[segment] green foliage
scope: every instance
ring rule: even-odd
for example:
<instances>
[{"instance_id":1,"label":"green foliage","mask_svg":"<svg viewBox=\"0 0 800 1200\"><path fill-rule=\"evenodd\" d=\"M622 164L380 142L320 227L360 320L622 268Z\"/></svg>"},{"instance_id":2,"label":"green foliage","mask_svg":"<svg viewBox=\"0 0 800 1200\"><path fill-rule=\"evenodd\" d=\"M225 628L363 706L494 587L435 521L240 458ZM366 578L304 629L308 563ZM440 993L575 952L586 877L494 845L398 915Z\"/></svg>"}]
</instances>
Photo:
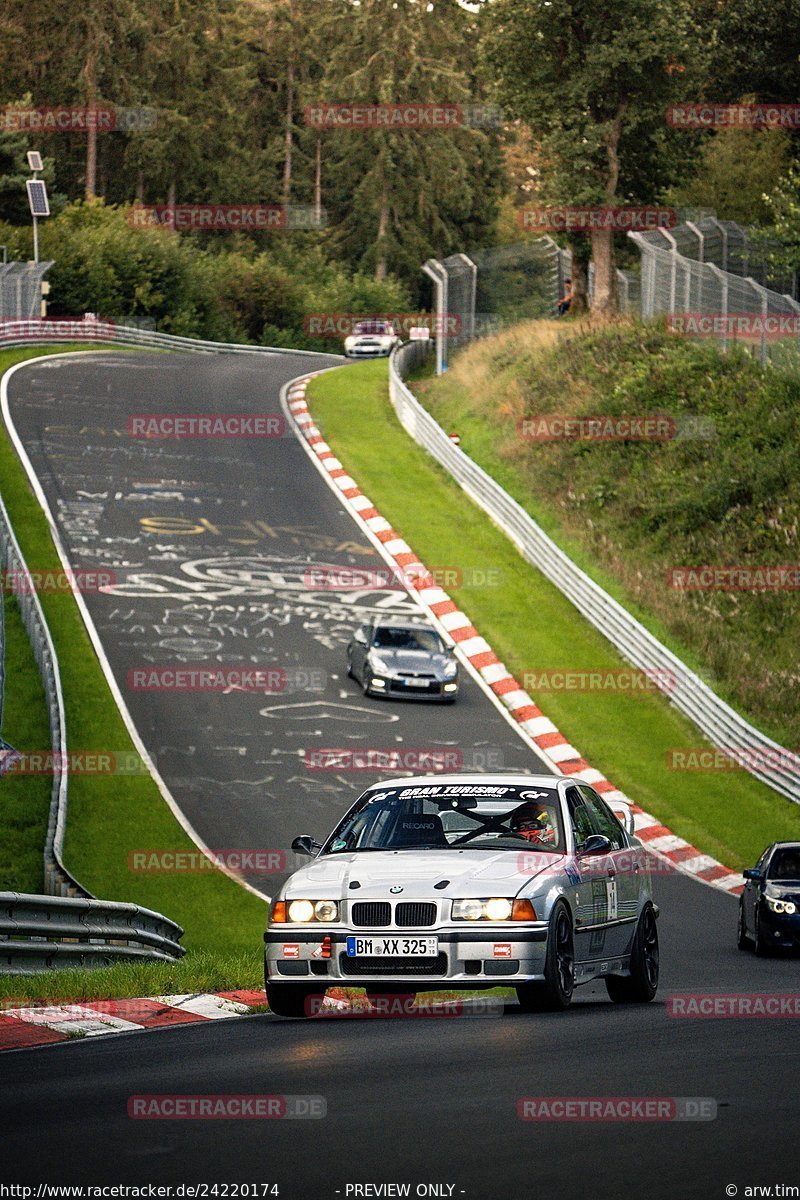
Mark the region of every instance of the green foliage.
<instances>
[{"instance_id":1,"label":"green foliage","mask_svg":"<svg viewBox=\"0 0 800 1200\"><path fill-rule=\"evenodd\" d=\"M275 344L340 351L339 342L309 336L305 331L305 315L310 313L399 311L410 307L406 288L393 277L379 283L372 277L327 260L320 246L311 240L305 244L278 244L274 250L259 251L244 237L238 248L221 253L202 246L200 235L183 236L164 228L134 228L129 209L96 202L71 204L57 217L42 224L40 235L41 257L56 259L48 278L51 283L50 315L79 316L88 311L121 322L130 317L152 319L161 331L216 340ZM9 242L12 256L28 258L30 230L0 226L0 243Z\"/></svg>"},{"instance_id":2,"label":"green foliage","mask_svg":"<svg viewBox=\"0 0 800 1200\"><path fill-rule=\"evenodd\" d=\"M629 607L633 606L736 707L786 745L794 747L800 734L797 649L800 638L800 594L796 591L679 591L667 584L670 569L682 566L795 563L800 555L800 428L797 421L800 390L796 369L787 375L770 368L764 374L745 352L734 347L725 357L714 343L675 338L658 325L619 324L595 333L564 329L557 346L528 352L508 339L467 350L432 392L436 418L461 432L464 449L474 454L475 437L485 456L478 459L543 519L558 541L568 537L593 570L603 571ZM516 431L519 419L552 413L575 415L665 414L676 419L676 436L666 441L525 441ZM468 399L470 378L478 364L489 382Z\"/></svg>"},{"instance_id":3,"label":"green foliage","mask_svg":"<svg viewBox=\"0 0 800 1200\"><path fill-rule=\"evenodd\" d=\"M689 180L666 195L667 202L677 207L708 208L727 219L749 226L755 224L764 225L773 223L773 210L765 194L773 192L779 180L790 167L792 146L790 133L780 129L757 131L745 129L730 129L707 135L696 170Z\"/></svg>"}]
</instances>

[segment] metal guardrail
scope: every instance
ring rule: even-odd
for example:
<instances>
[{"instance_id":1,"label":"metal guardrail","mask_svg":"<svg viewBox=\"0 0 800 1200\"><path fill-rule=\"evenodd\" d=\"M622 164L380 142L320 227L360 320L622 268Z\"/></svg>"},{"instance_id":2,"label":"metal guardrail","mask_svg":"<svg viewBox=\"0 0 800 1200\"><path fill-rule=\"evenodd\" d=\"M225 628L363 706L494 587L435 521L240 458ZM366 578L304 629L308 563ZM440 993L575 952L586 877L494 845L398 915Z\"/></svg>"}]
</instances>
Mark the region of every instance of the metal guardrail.
<instances>
[{"instance_id":1,"label":"metal guardrail","mask_svg":"<svg viewBox=\"0 0 800 1200\"><path fill-rule=\"evenodd\" d=\"M54 758L53 783L44 852L44 871L45 889L50 895L90 897L90 893L71 875L64 865L62 856L67 812L66 719L57 658L38 595L32 583L4 504L0 498L0 560L8 589L13 592L37 663L47 699L52 751Z\"/></svg>"},{"instance_id":2,"label":"metal guardrail","mask_svg":"<svg viewBox=\"0 0 800 1200\"><path fill-rule=\"evenodd\" d=\"M186 953L179 943L183 928L158 913L134 904L102 901L87 897L68 898L1 892L0 897L0 974L21 974L68 967L109 965L121 959L175 961Z\"/></svg>"},{"instance_id":3,"label":"metal guardrail","mask_svg":"<svg viewBox=\"0 0 800 1200\"><path fill-rule=\"evenodd\" d=\"M425 342L412 342L393 351L389 366L391 402L401 423L412 438L437 460L516 545L522 555L562 592L580 613L615 646L622 656L639 669L652 673L654 680L670 680L666 698L701 730L713 745L722 750L735 751L751 774L795 803L800 803L800 768L796 756L774 742L733 710L695 673L567 557L532 518L508 493L452 441L405 384L402 377L425 354Z\"/></svg>"},{"instance_id":4,"label":"metal guardrail","mask_svg":"<svg viewBox=\"0 0 800 1200\"><path fill-rule=\"evenodd\" d=\"M62 320L58 318L0 321L0 348L69 342L99 343L201 353L243 353L318 356L320 352L282 347L266 347L235 343L215 342L178 336L97 320Z\"/></svg>"}]
</instances>

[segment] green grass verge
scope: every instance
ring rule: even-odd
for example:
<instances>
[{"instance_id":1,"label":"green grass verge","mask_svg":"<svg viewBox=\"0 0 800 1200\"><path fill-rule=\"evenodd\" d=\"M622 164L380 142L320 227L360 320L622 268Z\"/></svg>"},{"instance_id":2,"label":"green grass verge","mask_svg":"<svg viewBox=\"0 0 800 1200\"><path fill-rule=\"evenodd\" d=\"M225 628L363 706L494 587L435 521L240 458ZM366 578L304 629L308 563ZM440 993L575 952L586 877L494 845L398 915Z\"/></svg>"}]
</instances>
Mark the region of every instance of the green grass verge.
<instances>
[{"instance_id":1,"label":"green grass verge","mask_svg":"<svg viewBox=\"0 0 800 1200\"><path fill-rule=\"evenodd\" d=\"M51 780L43 775L22 776L9 773L0 779L0 890L40 893L43 887L43 850L50 808ZM3 738L16 748L47 747L51 743L45 693L30 643L14 598L7 594L3 599L5 622L5 681L2 730Z\"/></svg>"},{"instance_id":2,"label":"green grass verge","mask_svg":"<svg viewBox=\"0 0 800 1200\"><path fill-rule=\"evenodd\" d=\"M386 362L373 362L327 373L312 382L308 396L314 418L346 469L430 569L454 566L463 573L463 585L447 588L515 676L568 667L575 671L616 670L626 666L610 645L539 572L524 562L512 545L436 463L410 440L399 424L389 403ZM549 717L590 762L637 802L695 845L734 868L753 863L767 841L800 836L800 810L745 773L698 773L667 770L667 754L670 749L704 745L696 729L655 693L637 697L620 693L552 691L535 697ZM480 581L490 567L502 586L488 586Z\"/></svg>"},{"instance_id":3,"label":"green grass verge","mask_svg":"<svg viewBox=\"0 0 800 1200\"><path fill-rule=\"evenodd\" d=\"M671 336L659 323L620 322L598 330L569 322L529 322L473 345L454 357L450 370L440 379L419 382L416 394L441 425L459 432L463 449L501 483L575 561L731 704L781 744L794 749L800 740L798 645L800 641L800 591L682 591L668 585L669 573L675 566L797 564L800 551L800 424L800 377L770 368L765 372L739 347L722 356L716 344ZM531 441L519 436L519 421L554 414L613 417L628 414L668 414L677 420L677 436L665 441Z\"/></svg>"},{"instance_id":4,"label":"green grass verge","mask_svg":"<svg viewBox=\"0 0 800 1200\"><path fill-rule=\"evenodd\" d=\"M247 986L261 972L261 941L267 906L217 870L209 870L195 874L143 874L130 871L128 857L130 850L153 848L192 850L193 844L178 824L149 776L72 776L64 860L77 879L102 899L129 901L160 911L185 927L184 945L191 953L175 969L189 991L193 971L203 973L215 957L222 987ZM133 746L100 667L74 599L69 593L42 593L41 600L59 660L66 707L69 750L133 752ZM60 564L46 521L4 427L0 431L0 490L29 568L58 571ZM15 363L46 353L62 353L71 347L0 352L0 375ZM20 729L14 735L19 749L50 745L42 728ZM8 736L14 733L15 680L10 674L6 684ZM4 818L12 809L0 805L0 842L12 838L12 824ZM37 737L32 746L22 746L21 737ZM28 838L21 864L29 859L30 843ZM156 973L161 967L129 968ZM33 787L33 782L20 780L20 787ZM8 781L2 781L4 798Z\"/></svg>"},{"instance_id":5,"label":"green grass verge","mask_svg":"<svg viewBox=\"0 0 800 1200\"><path fill-rule=\"evenodd\" d=\"M239 988L263 989L263 964L260 956L247 953L225 956L213 952L198 950L176 963L119 963L110 967L79 971L66 969L33 975L19 976L0 975L0 1010L41 998L56 1001L80 1002L110 998L124 998L235 990Z\"/></svg>"}]
</instances>

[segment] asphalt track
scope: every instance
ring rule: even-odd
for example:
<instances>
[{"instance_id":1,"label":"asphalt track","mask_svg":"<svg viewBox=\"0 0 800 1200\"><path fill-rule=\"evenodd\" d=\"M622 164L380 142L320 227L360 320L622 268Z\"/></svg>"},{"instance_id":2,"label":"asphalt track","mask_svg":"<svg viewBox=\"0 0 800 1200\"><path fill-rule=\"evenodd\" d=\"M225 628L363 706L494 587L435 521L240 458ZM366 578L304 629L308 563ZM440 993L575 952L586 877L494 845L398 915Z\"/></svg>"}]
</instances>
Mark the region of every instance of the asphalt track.
<instances>
[{"instance_id":1,"label":"asphalt track","mask_svg":"<svg viewBox=\"0 0 800 1200\"><path fill-rule=\"evenodd\" d=\"M656 1003L639 1008L612 1007L602 985L583 988L566 1015L524 1016L510 1001L502 1017L285 1021L265 1015L6 1053L0 1059L0 1182L102 1184L277 1183L286 1200L356 1195L347 1185L400 1183L445 1185L438 1195L488 1200L720 1197L751 1187L799 1187L797 1136L798 1035L796 1019L675 1019L665 1004L672 993L798 993L798 959L759 960L734 948L735 900L685 877L658 879L663 982ZM362 602L337 600L335 615L316 599L313 618L301 589L186 599L178 584L211 576L207 560L246 560L275 554L284 573L318 561L375 565L369 550L299 447L288 438L261 444L149 443L152 458L117 435L130 411L277 411L278 384L309 366L289 361L143 359L116 355L22 370L12 379L12 413L59 517L77 566L103 562L122 573L166 576L168 593L87 597L118 679L139 661L167 661L210 628L219 642L217 605L233 606L232 628L255 628L247 613L285 605L259 661L325 669L324 711L364 701L341 675L341 645ZM319 833L362 780L306 778L297 750L331 742L326 721L345 737L361 720L279 721L262 713L263 697L180 697L130 694L130 708L178 801L210 844L259 836L261 845L284 845L297 827ZM131 1095L212 1094L322 1095L328 1107L323 1120L133 1121L126 1113ZM517 1101L523 1097L703 1097L716 1101L716 1120L699 1122L535 1123L518 1120ZM397 736L429 746L432 733L471 752L474 746L502 748L506 766L532 765L532 756L478 690L469 687L454 709L398 708ZM169 515L202 527L203 533L143 534L143 519ZM250 520L264 521L272 532L240 546ZM218 656L239 651L247 636L229 634ZM184 499L155 497L171 480ZM370 727L359 745L379 745Z\"/></svg>"},{"instance_id":2,"label":"asphalt track","mask_svg":"<svg viewBox=\"0 0 800 1200\"><path fill-rule=\"evenodd\" d=\"M129 435L129 419L140 414L280 414L279 388L298 374L336 362L326 357L196 356L117 353L40 361L11 377L9 410L45 492L74 569L109 571L113 584L83 593L120 689L147 749L193 829L215 851L260 852L268 873L246 873L250 883L269 895L282 875L270 869L280 854L296 865L288 849L296 833L324 835L362 789L381 776L379 771L319 769L318 750L403 751L412 763L418 750L446 754L453 769L543 769L539 760L469 677L456 706L368 701L345 673L345 647L355 627L370 613L416 611L409 594L389 580L387 567L312 465L292 430L267 438L154 440ZM270 673L271 695L247 690L211 691L142 690L136 670L203 666L261 669ZM329 568L360 568L374 587L332 589Z\"/></svg>"}]
</instances>

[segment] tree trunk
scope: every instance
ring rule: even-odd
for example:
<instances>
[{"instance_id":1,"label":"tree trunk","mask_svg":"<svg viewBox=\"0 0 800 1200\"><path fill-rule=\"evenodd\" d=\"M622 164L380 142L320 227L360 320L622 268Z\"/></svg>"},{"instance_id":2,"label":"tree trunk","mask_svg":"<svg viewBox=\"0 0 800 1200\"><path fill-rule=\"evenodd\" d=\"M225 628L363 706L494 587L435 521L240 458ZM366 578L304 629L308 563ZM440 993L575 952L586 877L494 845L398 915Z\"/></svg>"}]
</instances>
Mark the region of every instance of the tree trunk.
<instances>
[{"instance_id":1,"label":"tree trunk","mask_svg":"<svg viewBox=\"0 0 800 1200\"><path fill-rule=\"evenodd\" d=\"M135 196L138 203L143 204L144 202L144 175L141 169L137 173L136 181Z\"/></svg>"},{"instance_id":2,"label":"tree trunk","mask_svg":"<svg viewBox=\"0 0 800 1200\"><path fill-rule=\"evenodd\" d=\"M315 211L315 217L317 228L321 227L322 219L322 166L321 139L318 135L316 140L315 161L314 205Z\"/></svg>"},{"instance_id":3,"label":"tree trunk","mask_svg":"<svg viewBox=\"0 0 800 1200\"><path fill-rule=\"evenodd\" d=\"M586 237L576 236L569 239L569 248L571 252L571 284L572 298L569 311L573 314L584 314L588 307L588 266L591 256L591 250L589 241Z\"/></svg>"},{"instance_id":4,"label":"tree trunk","mask_svg":"<svg viewBox=\"0 0 800 1200\"><path fill-rule=\"evenodd\" d=\"M594 280L592 312L603 319L618 312L618 293L616 276L614 234L612 229L592 229L592 249L594 264ZM606 203L610 206L614 204L620 171L618 148L628 101L622 98L618 106L617 113L605 136L608 170L605 188Z\"/></svg>"},{"instance_id":5,"label":"tree trunk","mask_svg":"<svg viewBox=\"0 0 800 1200\"><path fill-rule=\"evenodd\" d=\"M85 197L87 201L93 199L96 194L97 156L97 130L90 125L87 134L86 163L85 176Z\"/></svg>"},{"instance_id":6,"label":"tree trunk","mask_svg":"<svg viewBox=\"0 0 800 1200\"><path fill-rule=\"evenodd\" d=\"M283 175L283 202L286 206L290 203L292 179L293 133L294 81L294 67L291 63L287 69L287 100L286 104L285 149Z\"/></svg>"},{"instance_id":7,"label":"tree trunk","mask_svg":"<svg viewBox=\"0 0 800 1200\"><path fill-rule=\"evenodd\" d=\"M167 200L167 206L170 208L174 208L176 204L176 180L172 178L169 185Z\"/></svg>"},{"instance_id":8,"label":"tree trunk","mask_svg":"<svg viewBox=\"0 0 800 1200\"><path fill-rule=\"evenodd\" d=\"M609 229L594 229L592 233L592 253L594 265L594 278L592 312L601 317L607 317L617 312L617 285L614 246L614 232Z\"/></svg>"},{"instance_id":9,"label":"tree trunk","mask_svg":"<svg viewBox=\"0 0 800 1200\"><path fill-rule=\"evenodd\" d=\"M387 266L385 246L389 220L389 206L387 193L384 191L381 196L381 200L377 241L377 253L375 271L375 278L379 281L385 281L387 273Z\"/></svg>"}]
</instances>

